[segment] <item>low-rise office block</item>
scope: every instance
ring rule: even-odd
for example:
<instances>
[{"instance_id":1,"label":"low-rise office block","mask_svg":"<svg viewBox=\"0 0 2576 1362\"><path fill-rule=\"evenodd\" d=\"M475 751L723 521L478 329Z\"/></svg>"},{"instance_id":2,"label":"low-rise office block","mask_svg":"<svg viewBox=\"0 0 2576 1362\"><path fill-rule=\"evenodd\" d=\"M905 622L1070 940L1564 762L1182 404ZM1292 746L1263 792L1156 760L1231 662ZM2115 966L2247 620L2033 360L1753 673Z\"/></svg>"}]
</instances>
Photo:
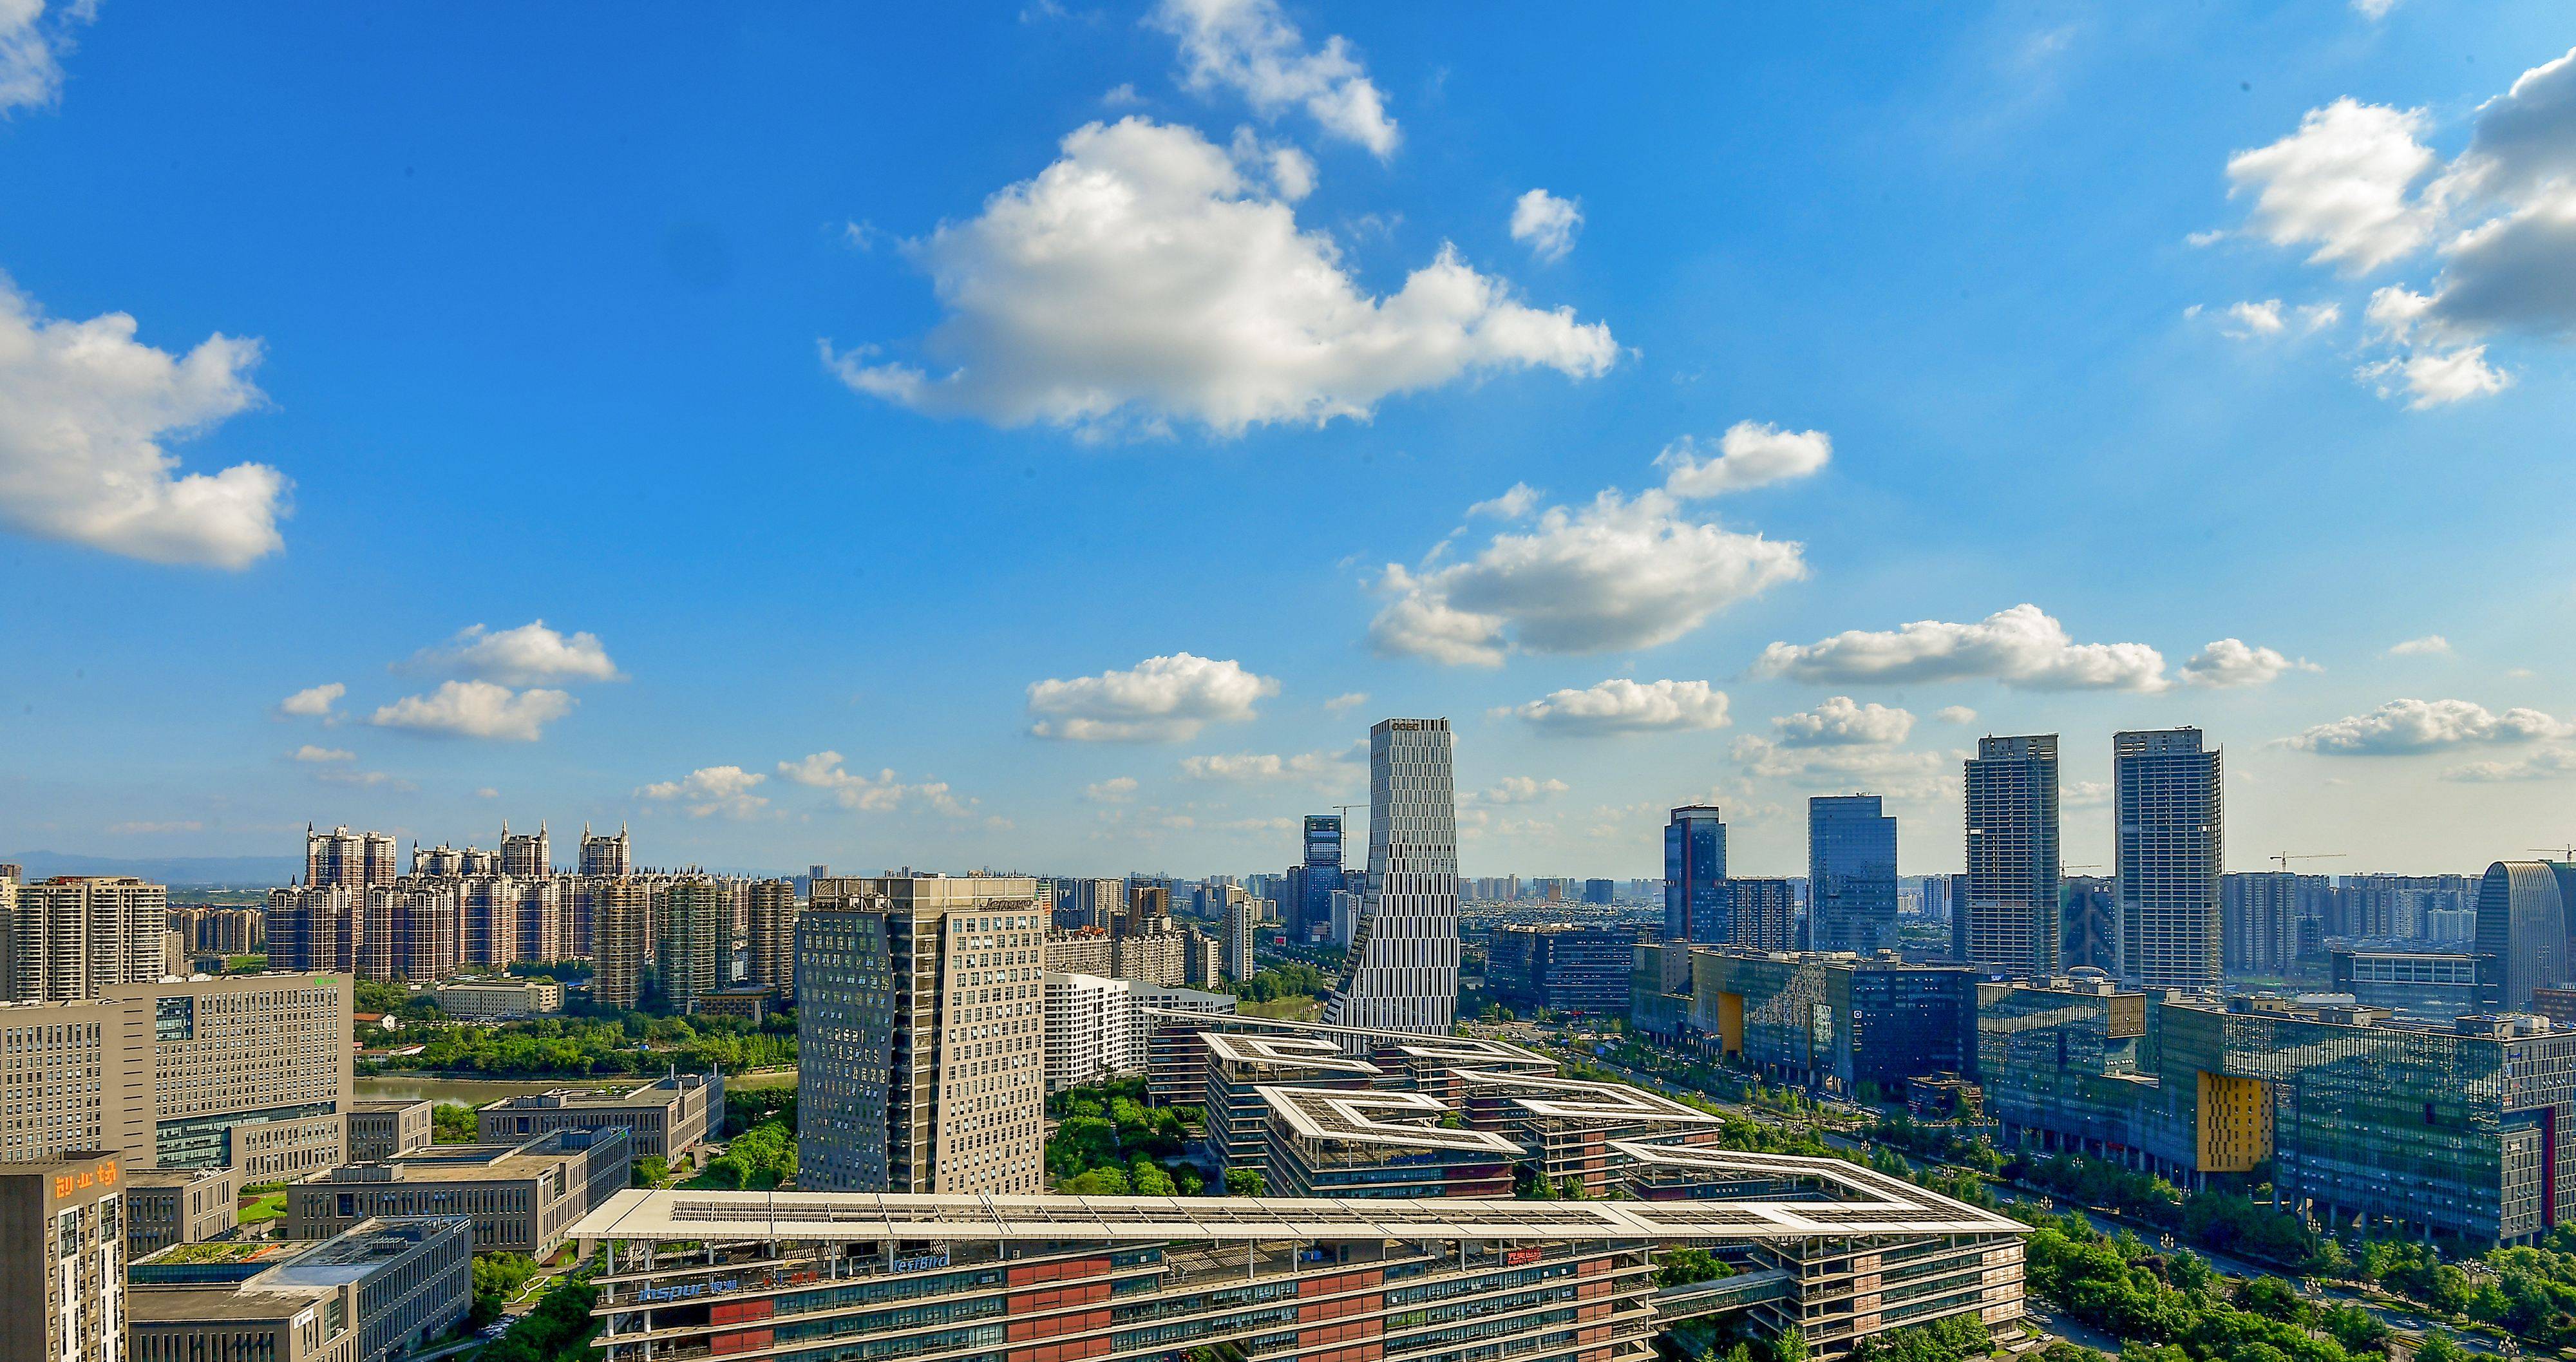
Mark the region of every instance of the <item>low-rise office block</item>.
<instances>
[{"instance_id":1,"label":"low-rise office block","mask_svg":"<svg viewBox=\"0 0 2576 1362\"><path fill-rule=\"evenodd\" d=\"M464 1215L472 1218L475 1251L511 1251L542 1258L561 1245L580 1216L629 1183L630 1137L621 1129L562 1130L511 1144L438 1145L378 1163L344 1165L290 1185L284 1229L291 1238L308 1239L334 1236L371 1217Z\"/></svg>"},{"instance_id":2,"label":"low-rise office block","mask_svg":"<svg viewBox=\"0 0 2576 1362\"><path fill-rule=\"evenodd\" d=\"M702 1075L673 1075L627 1090L565 1088L501 1099L477 1110L479 1138L486 1143L505 1143L559 1130L625 1129L632 1134L634 1156L672 1159L692 1152L721 1130L724 1109L723 1074L719 1072Z\"/></svg>"},{"instance_id":3,"label":"low-rise office block","mask_svg":"<svg viewBox=\"0 0 2576 1362\"><path fill-rule=\"evenodd\" d=\"M132 1362L379 1362L430 1343L463 1323L472 1304L472 1221L464 1216L365 1219L321 1243L267 1240L178 1246L132 1262L127 1291Z\"/></svg>"}]
</instances>

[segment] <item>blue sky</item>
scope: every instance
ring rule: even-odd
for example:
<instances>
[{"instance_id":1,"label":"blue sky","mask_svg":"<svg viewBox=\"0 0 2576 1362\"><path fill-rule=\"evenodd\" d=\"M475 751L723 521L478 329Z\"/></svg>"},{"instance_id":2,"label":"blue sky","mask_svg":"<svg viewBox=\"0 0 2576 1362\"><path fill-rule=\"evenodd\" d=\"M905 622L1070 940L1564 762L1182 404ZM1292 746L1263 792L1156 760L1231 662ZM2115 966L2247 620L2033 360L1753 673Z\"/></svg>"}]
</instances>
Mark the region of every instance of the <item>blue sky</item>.
<instances>
[{"instance_id":1,"label":"blue sky","mask_svg":"<svg viewBox=\"0 0 2576 1362\"><path fill-rule=\"evenodd\" d=\"M1730 809L1738 866L1800 871L1806 795L1878 789L1899 813L1907 874L1958 866L1957 760L1980 733L2063 733L2070 863L2107 861L2110 733L2194 722L2227 747L2232 868L2277 851L2350 853L2309 868L2463 870L2574 835L2561 812L2576 765L2568 334L2576 309L2576 29L2547 3L1907 6L1844 14L1647 6L1572 12L1183 0L1139 6L161 10L17 4L0 27L0 615L15 646L0 692L0 846L137 856L285 853L308 819L488 845L500 822L632 822L647 862L1245 872L1287 864L1295 815L1367 797L1353 748L1375 717L1455 719L1468 873L1657 874L1664 808L1710 798Z\"/></svg>"}]
</instances>

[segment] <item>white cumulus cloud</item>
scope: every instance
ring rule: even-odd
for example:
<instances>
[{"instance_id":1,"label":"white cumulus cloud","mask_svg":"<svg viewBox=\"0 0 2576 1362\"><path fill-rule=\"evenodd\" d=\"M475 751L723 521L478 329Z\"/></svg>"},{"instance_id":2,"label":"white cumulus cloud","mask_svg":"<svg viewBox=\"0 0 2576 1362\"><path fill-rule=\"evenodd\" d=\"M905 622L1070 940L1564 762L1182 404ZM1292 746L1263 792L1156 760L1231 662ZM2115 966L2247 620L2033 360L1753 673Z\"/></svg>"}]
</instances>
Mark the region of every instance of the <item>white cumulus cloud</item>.
<instances>
[{"instance_id":1,"label":"white cumulus cloud","mask_svg":"<svg viewBox=\"0 0 2576 1362\"><path fill-rule=\"evenodd\" d=\"M1366 692L1348 692L1334 697L1324 702L1323 707L1328 713L1341 714L1366 703L1370 697Z\"/></svg>"},{"instance_id":2,"label":"white cumulus cloud","mask_svg":"<svg viewBox=\"0 0 2576 1362\"><path fill-rule=\"evenodd\" d=\"M1909 711L1873 703L1859 704L1846 696L1834 696L1810 710L1772 719L1775 740L1783 747L1818 747L1891 744L1903 741L1911 731L1915 719Z\"/></svg>"},{"instance_id":3,"label":"white cumulus cloud","mask_svg":"<svg viewBox=\"0 0 2576 1362\"><path fill-rule=\"evenodd\" d=\"M1526 516L1537 507L1541 494L1526 483L1516 482L1512 487L1496 497L1469 505L1466 514L1469 518L1487 516L1507 520L1516 520Z\"/></svg>"},{"instance_id":4,"label":"white cumulus cloud","mask_svg":"<svg viewBox=\"0 0 2576 1362\"><path fill-rule=\"evenodd\" d=\"M212 427L264 400L248 376L261 355L258 341L212 335L181 357L138 342L134 317L110 312L83 322L47 318L4 277L0 277L0 522L28 535L74 543L146 561L240 569L284 546L276 523L288 513L289 480L272 465L245 462L211 473L179 473L179 460L165 445ZM0 81L10 58L6 29L11 0L0 0Z\"/></svg>"},{"instance_id":5,"label":"white cumulus cloud","mask_svg":"<svg viewBox=\"0 0 2576 1362\"><path fill-rule=\"evenodd\" d=\"M1571 787L1566 782L1553 778L1537 778L1525 776L1503 777L1494 785L1480 792L1471 792L1465 799L1487 805L1510 805L1535 803L1569 791Z\"/></svg>"},{"instance_id":6,"label":"white cumulus cloud","mask_svg":"<svg viewBox=\"0 0 2576 1362\"><path fill-rule=\"evenodd\" d=\"M2041 690L2099 689L2149 691L2166 687L2160 652L2141 643L2076 644L2059 621L2027 602L1972 623L1916 621L1892 631L1848 631L1805 646L1776 642L1765 648L1753 667L1756 674L1820 683L1902 683L1992 679L2019 688Z\"/></svg>"},{"instance_id":7,"label":"white cumulus cloud","mask_svg":"<svg viewBox=\"0 0 2576 1362\"><path fill-rule=\"evenodd\" d=\"M1945 795L1955 776L1955 766L1945 773L1945 760L1937 753L1906 751L1891 742L1856 742L1818 746L1795 746L1787 742L1749 734L1734 740L1729 754L1754 777L1786 780L1813 791L1831 790L1874 793L1900 800L1924 802Z\"/></svg>"},{"instance_id":8,"label":"white cumulus cloud","mask_svg":"<svg viewBox=\"0 0 2576 1362\"><path fill-rule=\"evenodd\" d=\"M2385 755L2415 753L2472 745L2505 744L2576 737L2576 724L2530 708L2513 708L2498 714L2470 701L2402 698L2385 703L2372 711L2313 726L2285 740L2289 747L2328 755Z\"/></svg>"},{"instance_id":9,"label":"white cumulus cloud","mask_svg":"<svg viewBox=\"0 0 2576 1362\"><path fill-rule=\"evenodd\" d=\"M2493 394L2511 385L2511 376L2487 363L2485 345L2472 345L2446 351L2420 350L2404 357L2392 357L2360 366L2355 372L2385 398L2405 392L2410 409L2422 409Z\"/></svg>"},{"instance_id":10,"label":"white cumulus cloud","mask_svg":"<svg viewBox=\"0 0 2576 1362\"><path fill-rule=\"evenodd\" d=\"M1516 199L1509 226L1512 239L1525 243L1537 258L1548 261L1560 259L1571 250L1584 219L1577 202L1552 195L1543 189L1533 188Z\"/></svg>"},{"instance_id":11,"label":"white cumulus cloud","mask_svg":"<svg viewBox=\"0 0 2576 1362\"><path fill-rule=\"evenodd\" d=\"M1085 801L1099 803L1125 803L1133 798L1140 784L1134 777L1119 776L1086 785L1083 794Z\"/></svg>"},{"instance_id":12,"label":"white cumulus cloud","mask_svg":"<svg viewBox=\"0 0 2576 1362\"><path fill-rule=\"evenodd\" d=\"M678 803L690 817L724 816L738 819L756 817L768 807L769 799L752 793L767 777L732 764L699 768L680 780L649 784L635 790L636 797L656 803Z\"/></svg>"},{"instance_id":13,"label":"white cumulus cloud","mask_svg":"<svg viewBox=\"0 0 2576 1362\"><path fill-rule=\"evenodd\" d=\"M1286 20L1274 0L1162 0L1152 21L1178 39L1187 88L1202 92L1221 87L1233 91L1266 118L1300 107L1329 134L1357 143L1383 159L1394 151L1400 137L1394 120L1385 111L1385 100L1344 38L1332 35L1320 48L1308 48L1299 30Z\"/></svg>"},{"instance_id":14,"label":"white cumulus cloud","mask_svg":"<svg viewBox=\"0 0 2576 1362\"><path fill-rule=\"evenodd\" d=\"M449 680L427 695L407 696L376 710L368 721L374 725L451 736L514 741L537 741L545 724L569 714L577 701L561 690L534 688L517 692L499 684L480 680Z\"/></svg>"},{"instance_id":15,"label":"white cumulus cloud","mask_svg":"<svg viewBox=\"0 0 2576 1362\"><path fill-rule=\"evenodd\" d=\"M2452 652L2452 646L2445 637L2439 634L2431 634L2406 640L2390 646L2384 654L2388 656L2426 656L2447 655Z\"/></svg>"},{"instance_id":16,"label":"white cumulus cloud","mask_svg":"<svg viewBox=\"0 0 2576 1362\"><path fill-rule=\"evenodd\" d=\"M350 750L329 748L307 743L300 746L290 754L292 759L301 763L340 763L353 762L357 755Z\"/></svg>"},{"instance_id":17,"label":"white cumulus cloud","mask_svg":"<svg viewBox=\"0 0 2576 1362\"><path fill-rule=\"evenodd\" d=\"M2419 140L2427 115L2343 99L2309 113L2296 134L2230 161L2237 188L2261 185L2252 225L2276 244L2318 243L2313 259L2358 274L2431 248L2441 272L2426 289L2389 285L2374 291L2364 316L2377 335L2400 353L2358 368L2359 379L2418 410L2494 394L2512 385L2512 373L2489 360L2483 341L2498 334L2563 339L2576 332L2576 50L2523 72L2508 90L2478 107L2467 148L2445 165Z\"/></svg>"},{"instance_id":18,"label":"white cumulus cloud","mask_svg":"<svg viewBox=\"0 0 2576 1362\"><path fill-rule=\"evenodd\" d=\"M2548 748L2516 761L2485 761L2469 763L2442 771L2441 778L2449 781L2471 783L2486 783L2554 779L2576 774L2576 750L2564 748Z\"/></svg>"},{"instance_id":19,"label":"white cumulus cloud","mask_svg":"<svg viewBox=\"0 0 2576 1362\"><path fill-rule=\"evenodd\" d=\"M2252 686L2267 684L2290 671L2318 671L2322 669L2304 659L2292 659L2272 648L2250 645L2233 637L2213 641L2182 664L2180 679L2187 685L2218 688Z\"/></svg>"},{"instance_id":20,"label":"white cumulus cloud","mask_svg":"<svg viewBox=\"0 0 2576 1362\"><path fill-rule=\"evenodd\" d=\"M334 704L346 694L346 685L334 682L303 689L285 698L278 707L281 714L308 717L328 717L332 712Z\"/></svg>"},{"instance_id":21,"label":"white cumulus cloud","mask_svg":"<svg viewBox=\"0 0 2576 1362\"><path fill-rule=\"evenodd\" d=\"M1289 200L1264 191L1235 159L1194 130L1133 118L1082 127L1063 140L1063 157L1036 176L994 194L972 220L946 223L906 249L929 274L946 314L926 344L948 367L935 375L912 363L874 361L873 347L841 354L824 345L825 362L851 388L933 414L964 414L1012 428L1041 421L1097 435L1194 423L1229 436L1264 422L1318 425L1337 417L1367 419L1383 398L1504 370L1548 368L1579 379L1606 373L1619 353L1605 324L1577 322L1570 309L1541 310L1518 302L1503 282L1476 272L1447 247L1385 298L1363 293L1328 235L1299 228Z\"/></svg>"},{"instance_id":22,"label":"white cumulus cloud","mask_svg":"<svg viewBox=\"0 0 2576 1362\"><path fill-rule=\"evenodd\" d=\"M1580 735L1654 731L1711 730L1729 724L1729 698L1705 681L1658 680L1644 683L1616 677L1583 689L1562 689L1519 706L1496 710L1495 715L1517 717L1544 730Z\"/></svg>"},{"instance_id":23,"label":"white cumulus cloud","mask_svg":"<svg viewBox=\"0 0 2576 1362\"><path fill-rule=\"evenodd\" d=\"M444 667L469 677L511 685L620 680L620 673L597 637L584 631L566 635L550 628L540 619L515 628L493 631L479 623L466 627L445 644L416 654L415 665Z\"/></svg>"},{"instance_id":24,"label":"white cumulus cloud","mask_svg":"<svg viewBox=\"0 0 2576 1362\"><path fill-rule=\"evenodd\" d=\"M0 118L17 108L48 107L59 98L64 76L59 57L71 49L70 26L88 21L95 15L97 0L75 0L49 9L46 0L0 0Z\"/></svg>"},{"instance_id":25,"label":"white cumulus cloud","mask_svg":"<svg viewBox=\"0 0 2576 1362\"><path fill-rule=\"evenodd\" d=\"M1698 499L1813 475L1831 459L1831 439L1823 430L1788 431L1769 424L1746 420L1735 423L1717 440L1718 454L1711 458L1701 458L1703 446L1686 436L1665 447L1656 460L1657 466L1669 470L1664 490L1678 497Z\"/></svg>"},{"instance_id":26,"label":"white cumulus cloud","mask_svg":"<svg viewBox=\"0 0 2576 1362\"><path fill-rule=\"evenodd\" d=\"M842 808L871 812L887 812L918 806L951 817L970 816L975 800L958 798L946 782L903 783L892 768L884 768L874 778L844 770L842 754L826 749L793 762L782 761L777 764L778 775L793 783L830 792Z\"/></svg>"},{"instance_id":27,"label":"white cumulus cloud","mask_svg":"<svg viewBox=\"0 0 2576 1362\"><path fill-rule=\"evenodd\" d=\"M2425 112L2365 104L2346 96L2305 115L2297 131L2267 146L2235 153L2226 166L2235 193L2253 192L2250 227L2275 245L2314 245L2310 262L2335 265L2350 273L2364 272L2418 249L2430 238L2438 219L2412 195L2416 185L2432 172L2439 158L2417 139L2427 122Z\"/></svg>"},{"instance_id":28,"label":"white cumulus cloud","mask_svg":"<svg viewBox=\"0 0 2576 1362\"><path fill-rule=\"evenodd\" d=\"M1190 740L1208 723L1243 722L1257 717L1255 702L1278 692L1278 681L1252 673L1233 660L1215 660L1182 652L1149 658L1130 669L1077 678L1043 680L1029 685L1027 703L1036 736L1077 741L1153 742Z\"/></svg>"},{"instance_id":29,"label":"white cumulus cloud","mask_svg":"<svg viewBox=\"0 0 2576 1362\"><path fill-rule=\"evenodd\" d=\"M1305 780L1328 786L1354 779L1358 771L1353 761L1360 749L1356 747L1336 752L1318 751L1296 754L1243 753L1195 755L1183 758L1180 764L1183 774L1191 779L1248 783Z\"/></svg>"},{"instance_id":30,"label":"white cumulus cloud","mask_svg":"<svg viewBox=\"0 0 2576 1362\"><path fill-rule=\"evenodd\" d=\"M1526 531L1497 533L1472 559L1444 564L1437 552L1415 569L1390 563L1376 585L1389 598L1369 627L1370 642L1381 655L1419 657L1446 664L1499 665L1510 650L1576 654L1657 646L1691 632L1724 607L1807 574L1800 544L1732 530L1688 513L1678 497L1652 489L1629 499L1610 488L1584 507L1551 507Z\"/></svg>"},{"instance_id":31,"label":"white cumulus cloud","mask_svg":"<svg viewBox=\"0 0 2576 1362\"><path fill-rule=\"evenodd\" d=\"M1978 717L1977 711L1970 707L1959 705L1950 705L1935 712L1935 717L1945 722L1960 725L1974 724Z\"/></svg>"}]
</instances>

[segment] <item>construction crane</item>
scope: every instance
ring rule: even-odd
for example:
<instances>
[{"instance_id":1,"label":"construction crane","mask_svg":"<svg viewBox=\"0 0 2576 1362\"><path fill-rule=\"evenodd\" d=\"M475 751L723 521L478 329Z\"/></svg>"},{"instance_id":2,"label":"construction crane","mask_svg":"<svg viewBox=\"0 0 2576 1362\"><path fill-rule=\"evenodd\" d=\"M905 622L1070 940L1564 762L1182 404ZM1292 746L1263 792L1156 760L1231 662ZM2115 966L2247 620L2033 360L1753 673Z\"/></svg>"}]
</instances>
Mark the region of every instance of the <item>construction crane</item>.
<instances>
[{"instance_id":1,"label":"construction crane","mask_svg":"<svg viewBox=\"0 0 2576 1362\"><path fill-rule=\"evenodd\" d=\"M2576 861L2576 846L2569 847L2529 848L2533 852L2557 853L2556 858L2561 861Z\"/></svg>"},{"instance_id":2,"label":"construction crane","mask_svg":"<svg viewBox=\"0 0 2576 1362\"><path fill-rule=\"evenodd\" d=\"M2290 869L2289 862L2297 860L2342 858L2346 853L2327 853L2285 854L2277 853L2264 857L2279 863L2282 873L2288 873Z\"/></svg>"}]
</instances>

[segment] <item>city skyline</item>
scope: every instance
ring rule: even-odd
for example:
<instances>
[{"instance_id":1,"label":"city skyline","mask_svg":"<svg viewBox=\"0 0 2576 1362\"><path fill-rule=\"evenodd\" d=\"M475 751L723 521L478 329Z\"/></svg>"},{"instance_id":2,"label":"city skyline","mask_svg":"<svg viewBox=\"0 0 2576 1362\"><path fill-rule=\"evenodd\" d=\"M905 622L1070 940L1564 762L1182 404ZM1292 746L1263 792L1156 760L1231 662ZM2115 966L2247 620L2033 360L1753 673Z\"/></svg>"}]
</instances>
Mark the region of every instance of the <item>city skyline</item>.
<instances>
[{"instance_id":1,"label":"city skyline","mask_svg":"<svg viewBox=\"0 0 2576 1362\"><path fill-rule=\"evenodd\" d=\"M107 2L0 18L0 170L34 207L0 221L0 540L23 658L0 691L0 850L129 859L273 855L309 822L442 842L475 828L630 824L650 864L1227 871L1290 865L1302 818L1365 799L1364 727L1384 715L1446 716L1455 728L1463 872L1653 876L1671 808L1722 805L1737 874L1800 874L1808 796L1876 793L1899 824L1903 875L1961 870L1960 764L1986 734L2060 734L2063 860L2112 861L2112 734L2195 725L2226 752L2227 871L2282 853L2345 853L2335 872L2465 873L2572 835L2556 811L2576 773L2576 552L2558 526L2568 390L2566 250L2528 241L2565 185L2532 147L2564 132L2570 31L2550 6L2331 5L2230 15L1914 14L1862 34L1794 13L1458 25L1431 11L1224 2L968 13L692 15L632 25L609 61L577 16L534 15L504 48L425 15L289 14L250 29ZM1145 240L1183 242L1237 328L1173 307ZM1107 245L1028 266L1042 224L1070 219Z\"/></svg>"}]
</instances>

